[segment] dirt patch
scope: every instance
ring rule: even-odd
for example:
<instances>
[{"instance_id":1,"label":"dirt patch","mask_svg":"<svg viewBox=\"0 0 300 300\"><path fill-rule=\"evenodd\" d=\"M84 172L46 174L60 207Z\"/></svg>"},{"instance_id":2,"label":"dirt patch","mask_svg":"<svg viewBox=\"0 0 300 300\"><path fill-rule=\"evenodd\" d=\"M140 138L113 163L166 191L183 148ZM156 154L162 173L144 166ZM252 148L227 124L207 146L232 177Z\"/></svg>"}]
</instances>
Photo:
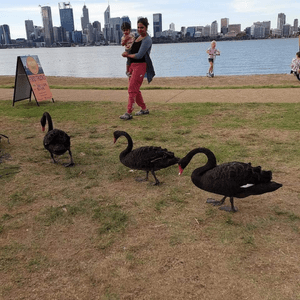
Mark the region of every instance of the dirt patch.
<instances>
[{"instance_id":1,"label":"dirt patch","mask_svg":"<svg viewBox=\"0 0 300 300\"><path fill-rule=\"evenodd\" d=\"M6 300L33 299L97 299L101 300L134 299L152 300L197 299L232 300L248 299L255 300L290 300L299 298L300 247L299 164L295 143L299 138L298 132L293 130L259 129L243 126L231 128L214 126L216 120L224 120L231 117L232 111L223 109L203 118L199 113L199 122L188 131L184 125L178 126L178 118L159 127L155 122L165 119L170 111L169 105L160 105L157 99L175 101L177 94L165 99L152 91L143 91L146 98L157 103L152 107L157 111L164 109L161 114L153 115L156 121L127 123L111 116L101 107L91 106L91 110L97 109L97 118L90 124L91 114L83 125L80 118L58 122L53 115L55 126L70 133L75 166L69 169L63 168L62 163L69 160L68 154L60 158L58 165L52 165L49 154L42 146L43 133L40 128L41 107L26 104L26 116L2 117L0 121L1 132L9 134L11 143L7 144L4 139L0 144L2 150L11 155L12 160L2 162L11 167L16 166L21 170L10 178L1 178L0 223L0 297ZM255 165L260 164L273 170L274 180L284 184L282 188L273 193L236 200L235 204L239 209L238 214L228 214L204 202L213 195L200 190L191 183L190 174L196 167L204 164L206 159L199 154L179 178L177 166L155 172L162 184L156 188L149 184L136 182L133 178L144 176L143 172L132 171L120 164L118 155L128 145L123 139L113 144L112 132L118 129L131 131L135 130L134 147L159 142L161 146L182 154L194 147L219 144L225 146L219 148L216 155L231 154L228 145L241 145L241 154ZM138 134L158 132L162 137L172 130L166 140L140 140ZM234 90L223 99L230 102L241 97L241 90ZM65 93L66 101L78 99L76 95L66 90L57 90ZM102 91L80 91L84 100L92 99L89 93ZM70 111L62 107L58 114L68 115ZM110 112L118 109L114 103L109 108ZM108 91L107 98L112 97L114 91ZM247 113L248 120L256 112ZM241 109L239 118L245 118ZM242 154L245 148L248 155ZM149 175L150 183L154 179Z\"/></svg>"}]
</instances>

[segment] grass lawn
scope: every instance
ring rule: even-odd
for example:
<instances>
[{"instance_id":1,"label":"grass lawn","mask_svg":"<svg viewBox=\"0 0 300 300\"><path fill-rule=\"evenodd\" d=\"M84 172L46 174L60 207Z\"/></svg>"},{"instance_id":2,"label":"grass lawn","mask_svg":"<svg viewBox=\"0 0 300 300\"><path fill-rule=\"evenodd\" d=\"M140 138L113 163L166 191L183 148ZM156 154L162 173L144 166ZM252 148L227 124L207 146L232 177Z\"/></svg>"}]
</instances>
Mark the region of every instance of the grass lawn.
<instances>
[{"instance_id":1,"label":"grass lawn","mask_svg":"<svg viewBox=\"0 0 300 300\"><path fill-rule=\"evenodd\" d=\"M1 187L0 210L0 299L99 299L103 300L130 299L186 299L239 300L244 299L293 300L300 299L300 209L299 205L300 155L299 141L300 123L300 104L256 104L204 103L164 104L156 103L149 107L150 114L124 122L117 117L124 112L124 103L100 102L42 102L39 107L25 100L12 105L12 101L0 101L0 133L9 136L10 144L2 137L0 144L0 181ZM120 163L119 154L127 145L127 140L122 137L113 145L113 133L116 129L130 133L135 147L150 145L163 147L182 157L195 147L206 147L213 151L219 163L234 161L250 162L273 172L273 180L283 184L282 188L272 193L235 200L238 213L228 213L206 203L208 197L220 197L198 189L189 179L194 169L206 163L206 156L197 154L179 178L177 165L155 172L162 185L152 187L153 177L149 175L150 182L135 181L143 172L130 170ZM50 159L50 155L43 147L43 134L39 121L45 110L51 114L55 128L64 129L71 137L71 145L75 166L67 169L62 164L69 161L68 154L63 155L55 166Z\"/></svg>"}]
</instances>

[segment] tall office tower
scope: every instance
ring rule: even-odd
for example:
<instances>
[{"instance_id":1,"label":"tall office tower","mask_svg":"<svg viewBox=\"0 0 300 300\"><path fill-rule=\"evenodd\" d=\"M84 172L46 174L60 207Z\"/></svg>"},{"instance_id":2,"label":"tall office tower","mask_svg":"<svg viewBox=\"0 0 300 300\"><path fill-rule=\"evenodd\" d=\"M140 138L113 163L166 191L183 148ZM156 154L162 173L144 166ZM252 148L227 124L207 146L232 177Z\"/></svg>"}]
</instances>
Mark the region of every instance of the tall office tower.
<instances>
[{"instance_id":1,"label":"tall office tower","mask_svg":"<svg viewBox=\"0 0 300 300\"><path fill-rule=\"evenodd\" d=\"M294 26L294 32L297 32L298 30L298 19L294 19L294 23L293 28Z\"/></svg>"},{"instance_id":2,"label":"tall office tower","mask_svg":"<svg viewBox=\"0 0 300 300\"><path fill-rule=\"evenodd\" d=\"M91 23L90 22L89 19L89 15L88 10L86 6L87 5L84 5L82 10L83 12L83 16L81 18L81 22L82 30L84 30L86 28L87 24Z\"/></svg>"},{"instance_id":3,"label":"tall office tower","mask_svg":"<svg viewBox=\"0 0 300 300\"><path fill-rule=\"evenodd\" d=\"M207 25L203 27L202 35L205 36L209 36L210 35L211 27L210 25Z\"/></svg>"},{"instance_id":4,"label":"tall office tower","mask_svg":"<svg viewBox=\"0 0 300 300\"><path fill-rule=\"evenodd\" d=\"M153 36L156 37L157 35L157 33L162 32L162 14L158 13L154 14L153 15Z\"/></svg>"},{"instance_id":5,"label":"tall office tower","mask_svg":"<svg viewBox=\"0 0 300 300\"><path fill-rule=\"evenodd\" d=\"M70 2L66 3L67 2L62 2L58 4L59 6L60 19L61 23L61 27L65 28L66 31L70 33L69 34L71 37L71 33L75 30L74 25L73 10L70 4Z\"/></svg>"},{"instance_id":6,"label":"tall office tower","mask_svg":"<svg viewBox=\"0 0 300 300\"><path fill-rule=\"evenodd\" d=\"M286 15L284 13L280 13L278 14L277 25L277 29L281 29L282 30L283 28L283 26L286 22Z\"/></svg>"},{"instance_id":7,"label":"tall office tower","mask_svg":"<svg viewBox=\"0 0 300 300\"><path fill-rule=\"evenodd\" d=\"M51 7L47 6L43 6L42 8L41 6L41 11L43 23L44 31L44 38L46 46L50 46L52 45L54 41L53 26L52 20Z\"/></svg>"},{"instance_id":8,"label":"tall office tower","mask_svg":"<svg viewBox=\"0 0 300 300\"><path fill-rule=\"evenodd\" d=\"M98 21L94 21L92 24L93 28L97 29L96 30L101 32L101 23Z\"/></svg>"},{"instance_id":9,"label":"tall office tower","mask_svg":"<svg viewBox=\"0 0 300 300\"><path fill-rule=\"evenodd\" d=\"M0 25L0 45L4 44L3 27L2 29L2 27L4 26Z\"/></svg>"},{"instance_id":10,"label":"tall office tower","mask_svg":"<svg viewBox=\"0 0 300 300\"><path fill-rule=\"evenodd\" d=\"M175 31L175 24L173 23L172 22L169 26L169 28L171 31Z\"/></svg>"},{"instance_id":11,"label":"tall office tower","mask_svg":"<svg viewBox=\"0 0 300 300\"><path fill-rule=\"evenodd\" d=\"M101 29L101 23L98 21L94 21L92 25L93 26L93 30L95 38L95 42L97 42L101 41L102 34Z\"/></svg>"},{"instance_id":12,"label":"tall office tower","mask_svg":"<svg viewBox=\"0 0 300 300\"><path fill-rule=\"evenodd\" d=\"M7 45L11 44L11 39L9 26L5 24L0 26L0 44L3 44Z\"/></svg>"},{"instance_id":13,"label":"tall office tower","mask_svg":"<svg viewBox=\"0 0 300 300\"><path fill-rule=\"evenodd\" d=\"M229 22L229 18L222 18L221 21L221 32L222 34L226 34L228 31Z\"/></svg>"},{"instance_id":14,"label":"tall office tower","mask_svg":"<svg viewBox=\"0 0 300 300\"><path fill-rule=\"evenodd\" d=\"M107 41L110 40L110 7L108 4L108 6L104 13L104 37Z\"/></svg>"},{"instance_id":15,"label":"tall office tower","mask_svg":"<svg viewBox=\"0 0 300 300\"><path fill-rule=\"evenodd\" d=\"M283 26L282 35L285 37L289 37L291 35L292 31L292 29L290 24L284 24Z\"/></svg>"},{"instance_id":16,"label":"tall office tower","mask_svg":"<svg viewBox=\"0 0 300 300\"><path fill-rule=\"evenodd\" d=\"M121 24L122 22L120 17L115 17L117 18L110 18L110 42L118 44L120 44L121 40L122 33L121 28Z\"/></svg>"},{"instance_id":17,"label":"tall office tower","mask_svg":"<svg viewBox=\"0 0 300 300\"><path fill-rule=\"evenodd\" d=\"M110 5L108 5L108 6L104 13L104 24L108 24L110 19Z\"/></svg>"},{"instance_id":18,"label":"tall office tower","mask_svg":"<svg viewBox=\"0 0 300 300\"><path fill-rule=\"evenodd\" d=\"M33 40L34 36L34 25L32 20L25 20L25 27L26 31L27 41Z\"/></svg>"},{"instance_id":19,"label":"tall office tower","mask_svg":"<svg viewBox=\"0 0 300 300\"><path fill-rule=\"evenodd\" d=\"M211 27L210 36L214 37L218 35L218 24L216 20L212 22Z\"/></svg>"},{"instance_id":20,"label":"tall office tower","mask_svg":"<svg viewBox=\"0 0 300 300\"><path fill-rule=\"evenodd\" d=\"M184 37L186 35L186 31L187 31L185 26L182 26L180 31Z\"/></svg>"}]
</instances>

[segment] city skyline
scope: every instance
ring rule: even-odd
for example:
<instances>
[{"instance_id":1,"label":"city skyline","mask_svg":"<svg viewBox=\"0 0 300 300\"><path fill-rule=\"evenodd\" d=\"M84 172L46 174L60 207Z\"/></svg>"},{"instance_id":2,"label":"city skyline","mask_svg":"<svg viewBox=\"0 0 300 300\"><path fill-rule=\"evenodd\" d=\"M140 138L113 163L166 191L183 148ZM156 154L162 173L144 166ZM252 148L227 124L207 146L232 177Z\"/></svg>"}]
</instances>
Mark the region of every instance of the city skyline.
<instances>
[{"instance_id":1,"label":"city skyline","mask_svg":"<svg viewBox=\"0 0 300 300\"><path fill-rule=\"evenodd\" d=\"M258 21L271 21L271 28L277 28L277 18L279 13L284 13L286 16L286 23L293 25L293 20L299 18L300 20L300 12L299 5L293 1L287 0L285 2L276 0L272 1L268 0L247 0L214 1L213 7L210 7L209 3L200 3L194 0L186 1L177 1L169 3L153 0L150 4L126 0L121 3L117 0L109 1L112 18L117 17L128 16L132 23L133 28L139 16L143 16L148 18L150 24L149 29L150 34L153 35L153 14L162 13L162 30L168 30L171 23L175 23L175 30L179 31L182 26L202 26L209 25L216 20L218 24L218 31L220 31L221 18L228 18L230 24L241 24L241 29L243 30ZM26 38L25 20L33 20L34 25L42 26L41 6L50 6L52 11L53 26L60 26L59 8L58 4L62 1L51 1L45 4L31 0L25 2L15 1L1 4L0 13L0 25L5 24L9 25L11 37L12 39L21 38ZM108 5L108 1L93 1L95 0L81 1L75 0L70 2L73 9L74 16L75 30L81 30L81 25L82 9L85 4L88 9L90 22L100 21L102 29L104 24L104 12Z\"/></svg>"}]
</instances>

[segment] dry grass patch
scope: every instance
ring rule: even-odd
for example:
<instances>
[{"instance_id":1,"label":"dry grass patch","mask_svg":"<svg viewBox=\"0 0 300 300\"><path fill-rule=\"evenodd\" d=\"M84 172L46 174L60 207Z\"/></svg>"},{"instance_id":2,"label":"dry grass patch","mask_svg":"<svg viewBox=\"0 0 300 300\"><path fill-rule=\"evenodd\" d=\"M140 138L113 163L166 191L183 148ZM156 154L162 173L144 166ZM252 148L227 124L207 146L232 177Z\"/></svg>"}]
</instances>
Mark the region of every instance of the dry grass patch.
<instances>
[{"instance_id":1,"label":"dry grass patch","mask_svg":"<svg viewBox=\"0 0 300 300\"><path fill-rule=\"evenodd\" d=\"M296 141L299 137L299 125L289 113L299 114L300 108L298 104L273 105L261 104L241 105L231 104L154 104L151 115L123 123L117 116L124 106L114 103L47 103L40 107L24 102L13 108L5 100L0 109L1 132L9 136L11 143L1 140L0 151L10 156L0 164L0 175L7 170L18 170L8 176L1 176L0 224L0 294L3 299L168 299L260 299L281 300L300 299L299 262L300 233L299 182L299 151ZM218 163L235 160L260 164L263 168L273 170L274 180L283 183L283 187L274 193L235 200L239 213L229 214L205 203L208 197L214 196L195 187L190 180L191 171L207 161L204 155L195 156L180 178L176 166L156 172L162 185L152 187L153 179L149 174L149 182L136 182L134 178L144 176L143 172L130 170L119 163L119 153L128 145L124 138L113 144L114 130L125 130L132 136L135 147L150 145L166 147L180 157L195 147L208 147L216 154ZM43 110L49 110L55 126L70 134L75 167L65 169L62 164L70 159L67 154L61 157L57 166L51 163L49 154L42 146L43 135L39 122ZM279 111L282 117L276 122Z\"/></svg>"}]
</instances>

